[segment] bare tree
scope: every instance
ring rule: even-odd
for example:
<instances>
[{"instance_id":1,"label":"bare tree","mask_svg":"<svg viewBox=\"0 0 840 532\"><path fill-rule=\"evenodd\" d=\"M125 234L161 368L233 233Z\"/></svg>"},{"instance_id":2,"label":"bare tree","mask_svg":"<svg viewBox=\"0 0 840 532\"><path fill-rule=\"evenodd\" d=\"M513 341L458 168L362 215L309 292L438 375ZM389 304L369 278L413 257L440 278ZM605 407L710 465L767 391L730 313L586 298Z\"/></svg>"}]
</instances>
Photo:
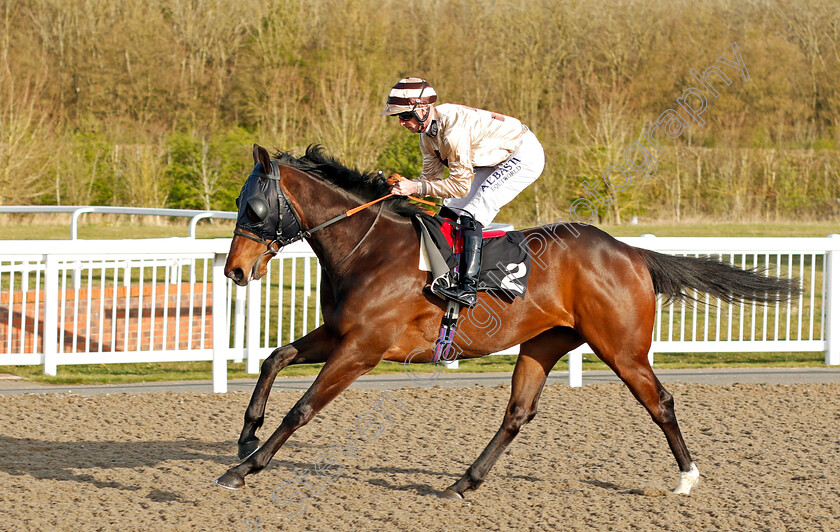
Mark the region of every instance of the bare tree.
<instances>
[{"instance_id":1,"label":"bare tree","mask_svg":"<svg viewBox=\"0 0 840 532\"><path fill-rule=\"evenodd\" d=\"M136 145L115 145L112 154L112 163L115 170L118 183L116 189L122 193L121 202L129 206L148 207L155 207L165 205L167 196L164 180L165 170L165 151L162 146L151 144Z\"/></svg>"},{"instance_id":2,"label":"bare tree","mask_svg":"<svg viewBox=\"0 0 840 532\"><path fill-rule=\"evenodd\" d=\"M251 28L250 56L244 63L247 69L243 74L241 84L242 98L247 115L261 126L262 132L270 137L279 146L289 149L300 142L300 135L308 110L304 102L310 91L305 80L305 71L300 65L305 56L305 50L318 26L313 23L310 3L299 0L288 0L280 2L264 0L260 4L261 19Z\"/></svg>"},{"instance_id":3,"label":"bare tree","mask_svg":"<svg viewBox=\"0 0 840 532\"><path fill-rule=\"evenodd\" d=\"M375 119L381 110L381 103L376 92L365 88L358 78L354 66L346 64L337 67L320 81L317 91L317 111L312 121L312 127L317 140L347 163L365 169L371 168L377 159L381 148L383 132L382 121Z\"/></svg>"},{"instance_id":4,"label":"bare tree","mask_svg":"<svg viewBox=\"0 0 840 532\"><path fill-rule=\"evenodd\" d=\"M621 224L621 202L618 194L613 193L603 180L602 175L611 164L623 164L624 150L631 146L631 118L628 112L629 105L627 95L620 92L603 91L597 94L597 104L593 103L587 113L581 112L580 120L582 131L576 131L575 135L583 147L578 164L584 176L590 178L590 182L598 182L598 190L607 201L612 200L606 208L615 223ZM632 187L628 193L633 193Z\"/></svg>"},{"instance_id":5,"label":"bare tree","mask_svg":"<svg viewBox=\"0 0 840 532\"><path fill-rule=\"evenodd\" d=\"M14 77L0 70L0 204L26 204L43 193L47 189L52 157L54 132L60 124L51 115L52 109L42 107L43 82L16 82Z\"/></svg>"},{"instance_id":6,"label":"bare tree","mask_svg":"<svg viewBox=\"0 0 840 532\"><path fill-rule=\"evenodd\" d=\"M239 0L220 0L212 2L200 0L168 0L165 8L171 11L172 37L184 52L181 68L183 82L193 100L199 99L201 89L212 90L212 101L216 107L221 103L225 90L225 84L228 78L228 62L247 36L247 29L252 18L252 3Z\"/></svg>"}]
</instances>

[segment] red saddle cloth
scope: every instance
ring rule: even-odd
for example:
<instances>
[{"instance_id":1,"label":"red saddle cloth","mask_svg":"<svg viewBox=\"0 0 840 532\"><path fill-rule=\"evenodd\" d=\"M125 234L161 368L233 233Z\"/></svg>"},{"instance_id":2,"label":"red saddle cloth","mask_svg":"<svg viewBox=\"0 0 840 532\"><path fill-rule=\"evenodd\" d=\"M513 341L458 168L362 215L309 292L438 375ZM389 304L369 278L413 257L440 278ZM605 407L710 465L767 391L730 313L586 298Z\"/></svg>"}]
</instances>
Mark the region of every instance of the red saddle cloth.
<instances>
[{"instance_id":1,"label":"red saddle cloth","mask_svg":"<svg viewBox=\"0 0 840 532\"><path fill-rule=\"evenodd\" d=\"M460 239L456 241L454 240L455 228L449 221L444 220L441 226L441 231L445 239L454 253L462 253L462 249L463 241ZM486 230L482 232L484 240L502 237L506 235L505 230Z\"/></svg>"}]
</instances>

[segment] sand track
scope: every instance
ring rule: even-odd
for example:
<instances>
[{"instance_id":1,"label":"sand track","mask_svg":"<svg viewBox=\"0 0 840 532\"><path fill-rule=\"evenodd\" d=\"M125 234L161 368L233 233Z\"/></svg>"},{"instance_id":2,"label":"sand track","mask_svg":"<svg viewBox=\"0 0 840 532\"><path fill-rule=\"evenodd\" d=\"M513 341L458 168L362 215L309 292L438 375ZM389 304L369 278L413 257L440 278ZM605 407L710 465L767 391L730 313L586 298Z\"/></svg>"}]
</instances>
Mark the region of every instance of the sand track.
<instances>
[{"instance_id":1,"label":"sand track","mask_svg":"<svg viewBox=\"0 0 840 532\"><path fill-rule=\"evenodd\" d=\"M212 481L235 462L235 442L249 394L160 394L92 396L54 395L0 396L4 429L0 435L0 529L5 530L477 530L840 530L840 384L722 386L671 384L683 433L703 478L689 497L668 494L677 481L677 468L661 432L623 386L609 383L575 390L558 384L545 388L537 417L525 428L491 472L486 482L464 502L444 501L434 495L460 477L498 429L510 388L405 389L394 392L406 411L384 402L394 421L389 422L372 406L382 391L348 391L290 439L263 474L248 477L246 490L234 492L215 487ZM290 484L324 455L333 455L343 470L339 479L311 483L318 493ZM301 392L276 391L270 399L263 439L277 425ZM295 520L287 516L299 507L299 499L277 506L297 490L306 497L306 507ZM355 437L356 457L335 448L347 445L347 431ZM363 434L366 422L368 441L357 437L359 418Z\"/></svg>"}]
</instances>

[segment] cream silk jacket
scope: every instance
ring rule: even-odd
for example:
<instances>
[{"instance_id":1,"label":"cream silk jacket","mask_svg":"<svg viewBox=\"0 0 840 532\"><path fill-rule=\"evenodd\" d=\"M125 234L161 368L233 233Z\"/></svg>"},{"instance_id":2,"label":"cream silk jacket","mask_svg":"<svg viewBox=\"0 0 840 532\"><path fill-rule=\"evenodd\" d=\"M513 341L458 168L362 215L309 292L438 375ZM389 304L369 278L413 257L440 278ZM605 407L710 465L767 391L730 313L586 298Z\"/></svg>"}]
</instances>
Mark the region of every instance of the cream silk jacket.
<instances>
[{"instance_id":1,"label":"cream silk jacket","mask_svg":"<svg viewBox=\"0 0 840 532\"><path fill-rule=\"evenodd\" d=\"M423 159L423 169L419 179L424 194L442 198L467 196L474 178L474 167L493 167L507 160L519 147L528 128L515 118L457 104L443 104L433 107L432 121L425 132L420 134L419 143ZM450 178L443 179L446 166L450 169Z\"/></svg>"}]
</instances>

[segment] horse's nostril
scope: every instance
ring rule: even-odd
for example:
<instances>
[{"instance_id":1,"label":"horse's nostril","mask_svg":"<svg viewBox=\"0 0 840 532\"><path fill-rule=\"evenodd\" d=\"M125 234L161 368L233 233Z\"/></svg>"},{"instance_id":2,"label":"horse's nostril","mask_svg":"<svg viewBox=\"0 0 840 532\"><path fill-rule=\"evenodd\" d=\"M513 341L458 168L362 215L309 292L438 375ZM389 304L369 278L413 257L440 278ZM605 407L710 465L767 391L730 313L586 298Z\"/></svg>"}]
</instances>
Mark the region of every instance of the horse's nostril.
<instances>
[{"instance_id":1,"label":"horse's nostril","mask_svg":"<svg viewBox=\"0 0 840 532\"><path fill-rule=\"evenodd\" d=\"M235 282L237 282L241 281L244 275L244 274L241 268L235 268L233 269L227 273L227 276Z\"/></svg>"}]
</instances>

